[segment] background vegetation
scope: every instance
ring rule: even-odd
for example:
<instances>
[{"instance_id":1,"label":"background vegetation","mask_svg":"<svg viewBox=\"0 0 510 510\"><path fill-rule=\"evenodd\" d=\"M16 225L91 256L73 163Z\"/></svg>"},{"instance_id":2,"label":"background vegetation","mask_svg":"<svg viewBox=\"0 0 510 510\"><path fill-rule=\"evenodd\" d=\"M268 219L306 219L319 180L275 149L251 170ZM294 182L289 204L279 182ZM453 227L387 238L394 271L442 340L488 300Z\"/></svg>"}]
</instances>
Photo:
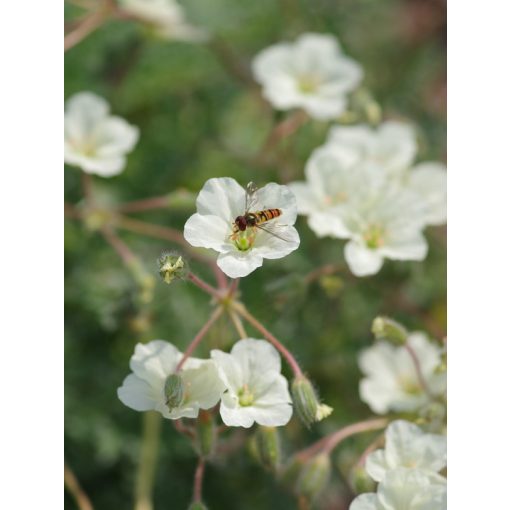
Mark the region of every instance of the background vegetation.
<instances>
[{"instance_id":1,"label":"background vegetation","mask_svg":"<svg viewBox=\"0 0 510 510\"><path fill-rule=\"evenodd\" d=\"M109 179L94 178L94 192L99 202L106 205L173 193L170 208L133 214L136 218L181 230L186 220L195 209L194 195L209 177L232 176L242 183L286 182L303 178L303 166L312 149L324 142L328 124L310 121L268 156L259 152L270 129L282 116L261 105L258 90L249 80L249 63L254 54L273 43L311 31L336 34L347 54L365 66L365 84L382 108L385 118L404 118L417 123L421 140L420 161L445 158L445 4L440 0L259 0L255 2L190 0L183 3L190 19L219 37L207 45L163 41L151 37L135 22L111 21L65 54L66 97L87 89L107 98L114 112L140 128L141 137L122 175ZM115 392L128 372L128 361L137 342L160 338L184 348L209 316L208 296L183 281L168 287L158 279L156 261L162 250L176 248L171 242L123 231L120 236L139 257L155 285L144 290L89 221L89 228L69 217L65 223L66 290L65 457L97 509L121 509L133 507L143 416L122 405ZM308 432L295 417L283 431L284 448L288 453L339 427L371 415L368 407L359 401L357 353L372 342L369 325L380 312L395 317L411 329L423 329L438 337L445 336L445 229L428 229L430 254L424 263L385 262L383 270L374 277L359 279L351 275L343 263L342 241L317 239L301 217L297 225L302 241L300 249L282 260L269 262L240 283L243 299L252 312L291 349L335 413ZM207 467L204 485L204 498L211 509L238 510L295 507L294 499L253 461L245 447ZM197 454L166 420L162 426L154 496L155 509L188 507ZM367 441L362 438L345 443L336 456L334 481L319 504L325 508L342 495L349 501L351 491L343 468L353 462ZM213 345L227 349L239 338L226 318L217 325L201 347L204 356ZM65 201L78 204L83 197L79 170L68 168L65 173ZM213 276L207 268L195 263L192 269L212 283ZM72 5L66 6L66 19L73 19L82 11ZM66 494L66 508L76 508Z\"/></svg>"}]
</instances>

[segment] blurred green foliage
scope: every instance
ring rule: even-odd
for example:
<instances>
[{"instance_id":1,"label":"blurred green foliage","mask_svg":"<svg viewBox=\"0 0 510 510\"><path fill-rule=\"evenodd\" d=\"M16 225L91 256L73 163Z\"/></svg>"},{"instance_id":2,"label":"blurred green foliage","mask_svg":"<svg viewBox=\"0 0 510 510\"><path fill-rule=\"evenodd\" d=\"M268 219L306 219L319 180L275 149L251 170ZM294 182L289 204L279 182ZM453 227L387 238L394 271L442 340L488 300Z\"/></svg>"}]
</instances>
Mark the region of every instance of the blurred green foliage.
<instances>
[{"instance_id":1,"label":"blurred green foliage","mask_svg":"<svg viewBox=\"0 0 510 510\"><path fill-rule=\"evenodd\" d=\"M385 116L412 119L420 129L421 159L445 159L445 116L444 107L445 61L444 7L441 0L259 0L255 2L190 0L184 4L191 20L221 38L221 48L152 39L135 22L111 21L68 52L65 58L66 97L86 89L102 95L112 104L112 110L140 128L141 136L124 173L111 179L93 179L97 198L106 204L162 195L182 187L196 193L209 177L232 176L242 183L302 179L304 163L313 148L324 142L327 124L309 121L283 148L283 161L260 163L255 157L272 125L282 116L262 107L256 91L232 73L233 65L248 70L251 57L266 46L308 31L335 33L346 52L365 67L367 87L382 107ZM66 320L65 365L65 457L98 510L132 508L143 415L120 404L115 391L129 371L128 362L135 343L161 337L183 349L210 315L209 297L182 281L168 287L158 279L152 304L140 306L135 282L115 252L98 235L71 218L65 221ZM294 418L282 432L284 455L341 426L371 415L369 410L358 398L357 352L372 342L370 326L377 313L392 316L411 329L424 329L437 336L445 335L445 229L428 229L430 251L425 263L386 262L382 271L372 278L356 279L343 265L341 241L317 239L301 218L297 225L302 241L300 249L284 259L269 262L240 283L243 299L253 314L290 348L319 389L324 401L335 408L331 417L308 431ZM209 509L240 510L296 507L296 502L241 448L226 458L220 458L205 470L204 496ZM154 496L155 509L185 509L190 500L196 453L168 422L163 423ZM141 259L147 270L157 278L156 259L164 249L176 248L170 243L123 232L119 235ZM198 353L206 356L212 346L227 349L238 337L226 319L217 323ZM192 208L138 213L138 218L181 230ZM330 487L321 504L326 508L335 497L350 498L339 455ZM82 199L79 170L68 168L65 173L65 199L78 204ZM363 437L345 442L341 456L355 458L371 438ZM340 264L340 271L307 282L305 275L327 264ZM191 268L212 283L210 271L194 262ZM66 6L66 19L72 20L82 12L74 6ZM75 508L73 500L66 494L66 508Z\"/></svg>"}]
</instances>

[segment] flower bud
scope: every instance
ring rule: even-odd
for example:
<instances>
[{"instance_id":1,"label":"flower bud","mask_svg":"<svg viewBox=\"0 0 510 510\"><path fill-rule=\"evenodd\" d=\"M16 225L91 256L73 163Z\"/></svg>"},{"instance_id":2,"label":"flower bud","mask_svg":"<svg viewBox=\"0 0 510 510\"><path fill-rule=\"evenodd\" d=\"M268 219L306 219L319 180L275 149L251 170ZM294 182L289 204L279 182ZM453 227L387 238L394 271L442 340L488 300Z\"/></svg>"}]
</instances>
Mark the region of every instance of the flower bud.
<instances>
[{"instance_id":1,"label":"flower bud","mask_svg":"<svg viewBox=\"0 0 510 510\"><path fill-rule=\"evenodd\" d=\"M372 324L372 332L376 338L376 340L383 340L398 346L406 343L408 335L407 330L399 323L387 317L378 316L380 317L375 318Z\"/></svg>"},{"instance_id":2,"label":"flower bud","mask_svg":"<svg viewBox=\"0 0 510 510\"><path fill-rule=\"evenodd\" d=\"M164 252L158 259L159 274L165 283L170 284L175 279L181 279L185 277L187 272L187 265L182 256L168 252Z\"/></svg>"},{"instance_id":3,"label":"flower bud","mask_svg":"<svg viewBox=\"0 0 510 510\"><path fill-rule=\"evenodd\" d=\"M294 406L304 424L308 427L313 423L320 421L330 415L333 410L332 408L324 404L320 404L317 394L310 381L305 376L301 376L294 379L291 388Z\"/></svg>"},{"instance_id":4,"label":"flower bud","mask_svg":"<svg viewBox=\"0 0 510 510\"><path fill-rule=\"evenodd\" d=\"M280 440L278 430L276 427L271 427L259 426L253 438L253 447L256 458L261 465L269 470L273 470L277 469L280 463L281 457Z\"/></svg>"},{"instance_id":5,"label":"flower bud","mask_svg":"<svg viewBox=\"0 0 510 510\"><path fill-rule=\"evenodd\" d=\"M166 400L166 404L169 410L171 411L175 408L180 406L183 402L184 398L184 383L180 375L176 374L172 374L167 377L165 382L164 389Z\"/></svg>"},{"instance_id":6,"label":"flower bud","mask_svg":"<svg viewBox=\"0 0 510 510\"><path fill-rule=\"evenodd\" d=\"M291 489L293 489L297 483L299 476L304 465L304 461L298 456L293 456L284 466L280 473L280 478L284 485L285 485Z\"/></svg>"},{"instance_id":7,"label":"flower bud","mask_svg":"<svg viewBox=\"0 0 510 510\"><path fill-rule=\"evenodd\" d=\"M197 447L200 455L204 457L208 455L213 451L216 437L216 433L214 421L210 413L204 410L201 410L196 424L197 436Z\"/></svg>"},{"instance_id":8,"label":"flower bud","mask_svg":"<svg viewBox=\"0 0 510 510\"><path fill-rule=\"evenodd\" d=\"M296 489L301 494L310 500L311 500L318 496L326 487L329 481L331 470L331 462L328 454L323 453L323 454L318 455L305 464L301 472Z\"/></svg>"},{"instance_id":9,"label":"flower bud","mask_svg":"<svg viewBox=\"0 0 510 510\"><path fill-rule=\"evenodd\" d=\"M376 484L373 479L369 476L364 467L360 466L355 466L350 473L350 477L351 483L355 493L359 494L367 492L375 492L375 488Z\"/></svg>"}]
</instances>

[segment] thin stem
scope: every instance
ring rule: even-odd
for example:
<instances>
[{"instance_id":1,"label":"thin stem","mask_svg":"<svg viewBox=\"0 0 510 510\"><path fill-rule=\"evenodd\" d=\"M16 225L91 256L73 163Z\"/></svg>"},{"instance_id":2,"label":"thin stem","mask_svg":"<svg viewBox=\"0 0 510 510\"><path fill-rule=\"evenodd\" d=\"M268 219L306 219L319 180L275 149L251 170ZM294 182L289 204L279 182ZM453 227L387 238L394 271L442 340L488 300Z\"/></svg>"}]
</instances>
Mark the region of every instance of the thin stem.
<instances>
[{"instance_id":1,"label":"thin stem","mask_svg":"<svg viewBox=\"0 0 510 510\"><path fill-rule=\"evenodd\" d=\"M113 0L105 0L101 6L99 6L97 10L88 16L72 31L64 36L64 51L67 51L76 45L101 26L109 16L115 7Z\"/></svg>"},{"instance_id":2,"label":"thin stem","mask_svg":"<svg viewBox=\"0 0 510 510\"><path fill-rule=\"evenodd\" d=\"M100 231L104 238L112 247L119 255L125 264L129 266L137 261L137 257L123 241L118 237L114 231L110 226L107 225L102 227Z\"/></svg>"},{"instance_id":3,"label":"thin stem","mask_svg":"<svg viewBox=\"0 0 510 510\"><path fill-rule=\"evenodd\" d=\"M231 304L232 309L236 312L248 322L264 336L282 355L287 361L296 377L302 377L303 373L294 357L278 339L273 335L249 312L246 309L241 303L235 302Z\"/></svg>"},{"instance_id":4,"label":"thin stem","mask_svg":"<svg viewBox=\"0 0 510 510\"><path fill-rule=\"evenodd\" d=\"M235 295L237 292L240 280L241 279L237 278L233 280L232 279L231 285L229 290L229 294L231 297L235 297Z\"/></svg>"},{"instance_id":5,"label":"thin stem","mask_svg":"<svg viewBox=\"0 0 510 510\"><path fill-rule=\"evenodd\" d=\"M194 479L193 492L193 502L202 502L202 491L203 479L205 468L205 459L202 457L200 457L197 466L195 473Z\"/></svg>"},{"instance_id":6,"label":"thin stem","mask_svg":"<svg viewBox=\"0 0 510 510\"><path fill-rule=\"evenodd\" d=\"M124 213L131 213L157 209L167 208L169 204L169 198L166 194L165 196L161 196L138 200L117 205L117 211Z\"/></svg>"},{"instance_id":7,"label":"thin stem","mask_svg":"<svg viewBox=\"0 0 510 510\"><path fill-rule=\"evenodd\" d=\"M241 339L248 338L247 332L246 331L237 313L229 309L229 315L233 324Z\"/></svg>"},{"instance_id":8,"label":"thin stem","mask_svg":"<svg viewBox=\"0 0 510 510\"><path fill-rule=\"evenodd\" d=\"M173 423L176 430L180 433L192 439L196 438L195 437L195 431L191 429L184 424L181 419L176 419L178 420L173 420Z\"/></svg>"},{"instance_id":9,"label":"thin stem","mask_svg":"<svg viewBox=\"0 0 510 510\"><path fill-rule=\"evenodd\" d=\"M64 483L69 492L73 497L79 510L93 510L92 504L89 498L83 490L77 478L73 472L68 465L64 462Z\"/></svg>"},{"instance_id":10,"label":"thin stem","mask_svg":"<svg viewBox=\"0 0 510 510\"><path fill-rule=\"evenodd\" d=\"M376 439L369 444L362 453L356 463L356 467L362 467L365 465L366 459L368 455L381 446L384 442L384 433L379 435L378 435Z\"/></svg>"},{"instance_id":11,"label":"thin stem","mask_svg":"<svg viewBox=\"0 0 510 510\"><path fill-rule=\"evenodd\" d=\"M176 368L176 372L182 369L183 366L186 361L191 355L202 340L211 327L213 325L223 312L223 307L217 307L213 312L208 320L200 330L195 337L188 346Z\"/></svg>"},{"instance_id":12,"label":"thin stem","mask_svg":"<svg viewBox=\"0 0 510 510\"><path fill-rule=\"evenodd\" d=\"M191 282L204 291L214 297L222 300L223 296L220 292L193 273L191 272L186 276Z\"/></svg>"},{"instance_id":13,"label":"thin stem","mask_svg":"<svg viewBox=\"0 0 510 510\"><path fill-rule=\"evenodd\" d=\"M410 355L412 359L417 374L418 380L421 386L424 391L430 398L434 398L434 396L427 384L422 371L421 368L419 359L416 353L410 344L407 341L404 345L405 348Z\"/></svg>"},{"instance_id":14,"label":"thin stem","mask_svg":"<svg viewBox=\"0 0 510 510\"><path fill-rule=\"evenodd\" d=\"M341 442L348 437L361 433L385 428L389 421L387 418L377 418L351 424L323 438L297 454L297 455L301 460L305 460L320 452L328 454Z\"/></svg>"},{"instance_id":15,"label":"thin stem","mask_svg":"<svg viewBox=\"0 0 510 510\"><path fill-rule=\"evenodd\" d=\"M81 182L82 186L83 194L87 203L92 204L93 200L93 190L92 175L82 171L81 176Z\"/></svg>"},{"instance_id":16,"label":"thin stem","mask_svg":"<svg viewBox=\"0 0 510 510\"><path fill-rule=\"evenodd\" d=\"M160 414L151 410L143 415L143 435L136 481L135 492L135 510L150 510L153 508L152 497L158 454L162 418Z\"/></svg>"}]
</instances>

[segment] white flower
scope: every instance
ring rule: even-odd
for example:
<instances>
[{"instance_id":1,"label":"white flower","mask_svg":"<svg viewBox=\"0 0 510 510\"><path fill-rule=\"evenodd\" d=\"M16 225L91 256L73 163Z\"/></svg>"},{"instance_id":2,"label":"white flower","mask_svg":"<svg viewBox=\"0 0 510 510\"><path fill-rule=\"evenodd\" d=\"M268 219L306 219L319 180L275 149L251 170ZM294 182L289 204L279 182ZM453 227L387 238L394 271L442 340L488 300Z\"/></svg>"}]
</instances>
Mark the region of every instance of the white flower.
<instances>
[{"instance_id":1,"label":"white flower","mask_svg":"<svg viewBox=\"0 0 510 510\"><path fill-rule=\"evenodd\" d=\"M255 227L249 227L243 232L235 233L235 219L240 216L244 216L246 208L246 192L233 178L211 178L205 184L197 198L197 213L190 217L184 227L184 237L193 246L213 249L219 253L217 263L224 273L233 278L244 277L262 265L264 258L271 259L282 258L298 248L300 240L296 229L292 226L295 222L297 213L296 200L289 188L275 183L270 183L255 192L255 200L250 209L251 212L269 209L281 209L282 215L262 225L266 229L274 229L275 235Z\"/></svg>"},{"instance_id":2,"label":"white flower","mask_svg":"<svg viewBox=\"0 0 510 510\"><path fill-rule=\"evenodd\" d=\"M446 479L438 475L427 473L418 469L398 468L387 473L383 481L378 485L377 493L368 493L359 495L350 505L349 510L446 510Z\"/></svg>"},{"instance_id":3,"label":"white flower","mask_svg":"<svg viewBox=\"0 0 510 510\"><path fill-rule=\"evenodd\" d=\"M359 358L359 366L365 376L360 383L360 397L375 413L384 414L390 411L415 411L427 403L428 397L421 385L412 357L405 347L397 347L382 341L362 351ZM436 371L441 362L441 350L438 346L430 342L425 334L418 332L409 334L408 343L416 354L424 380L430 392L435 395L442 395L446 388L446 373Z\"/></svg>"},{"instance_id":4,"label":"white flower","mask_svg":"<svg viewBox=\"0 0 510 510\"><path fill-rule=\"evenodd\" d=\"M90 92L82 92L73 96L68 100L64 120L65 137L64 142L64 161L69 164L80 167L85 172L107 177L119 174L124 169L126 162L125 155L133 149L139 138L139 130L120 117L109 115L109 104L102 98Z\"/></svg>"},{"instance_id":5,"label":"white flower","mask_svg":"<svg viewBox=\"0 0 510 510\"><path fill-rule=\"evenodd\" d=\"M427 162L412 166L417 153L417 146L416 134L412 126L404 122L392 121L386 121L377 128L372 128L366 125L354 126L334 126L330 130L326 146L336 151L343 164L349 167L356 168L363 164L372 163L381 167L387 174L388 178L392 179L404 189L412 190L416 195L424 207L425 221L427 225L440 225L446 223L446 168L444 164L436 162Z\"/></svg>"},{"instance_id":6,"label":"white flower","mask_svg":"<svg viewBox=\"0 0 510 510\"><path fill-rule=\"evenodd\" d=\"M285 110L301 108L314 118L325 120L336 118L347 108L347 94L356 88L362 80L363 72L359 64L342 54L337 39L330 35L308 33L302 35L293 43L280 43L263 50L254 58L252 66L255 79L263 86L263 95L276 109Z\"/></svg>"},{"instance_id":7,"label":"white flower","mask_svg":"<svg viewBox=\"0 0 510 510\"><path fill-rule=\"evenodd\" d=\"M120 5L123 11L132 16L140 19L148 24L153 26L157 34L161 37L167 39L195 42L204 41L207 37L205 31L191 25L187 21L182 7L175 0L120 0Z\"/></svg>"},{"instance_id":8,"label":"white flower","mask_svg":"<svg viewBox=\"0 0 510 510\"><path fill-rule=\"evenodd\" d=\"M282 426L288 423L292 414L291 398L289 393L287 380L281 373L281 362L279 354L273 346L266 341L248 338L238 341L232 349L230 354L217 350L211 351L211 357L217 364L220 374L227 388L221 399L220 413L225 425L233 426L251 427L254 422L266 426Z\"/></svg>"},{"instance_id":9,"label":"white flower","mask_svg":"<svg viewBox=\"0 0 510 510\"><path fill-rule=\"evenodd\" d=\"M211 360L201 360L194 358L187 359L182 369L178 374L182 392L177 402L169 403L169 396L165 390L165 386L170 376L174 375L177 366L183 355L171 344L162 340L154 340L146 344L137 344L133 355L130 361L130 367L133 373L127 376L117 393L120 400L127 406L138 411L156 410L166 418L175 419L184 418L197 418L200 409L208 409L217 404L225 387L219 376L215 363Z\"/></svg>"},{"instance_id":10,"label":"white flower","mask_svg":"<svg viewBox=\"0 0 510 510\"><path fill-rule=\"evenodd\" d=\"M441 435L424 433L421 428L414 424L403 420L398 420L391 423L388 427L385 434L385 448L376 450L368 455L365 466L367 473L377 482L382 481L388 472L399 467L416 468L426 472L435 473L441 471L446 465L446 437Z\"/></svg>"},{"instance_id":11,"label":"white flower","mask_svg":"<svg viewBox=\"0 0 510 510\"><path fill-rule=\"evenodd\" d=\"M359 277L377 273L382 266L385 258L400 260L423 260L427 253L427 244L422 232L425 225L426 208L414 191L404 189L388 178L383 168L371 162L354 167L341 152L326 146L314 151L305 168L307 182L292 182L289 186L296 196L299 213L307 215L310 228L320 237L327 236L350 240L345 247L345 258L352 272Z\"/></svg>"}]
</instances>

